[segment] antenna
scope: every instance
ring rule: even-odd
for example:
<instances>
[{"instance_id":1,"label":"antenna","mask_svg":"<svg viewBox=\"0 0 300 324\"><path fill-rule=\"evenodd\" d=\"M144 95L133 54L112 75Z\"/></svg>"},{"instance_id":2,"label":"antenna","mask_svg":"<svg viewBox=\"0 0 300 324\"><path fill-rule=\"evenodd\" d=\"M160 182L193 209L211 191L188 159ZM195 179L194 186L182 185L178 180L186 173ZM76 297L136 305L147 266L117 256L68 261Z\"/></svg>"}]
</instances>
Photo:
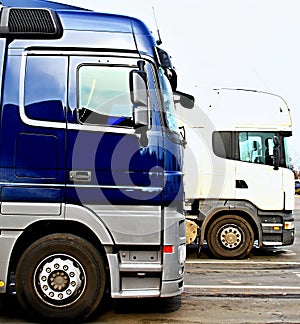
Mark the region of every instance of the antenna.
<instances>
[{"instance_id":1,"label":"antenna","mask_svg":"<svg viewBox=\"0 0 300 324\"><path fill-rule=\"evenodd\" d=\"M159 29L158 26L158 24L156 18L155 10L153 6L152 5L153 14L157 30L158 38L157 42L156 40L157 45L161 45L162 43L162 42Z\"/></svg>"}]
</instances>

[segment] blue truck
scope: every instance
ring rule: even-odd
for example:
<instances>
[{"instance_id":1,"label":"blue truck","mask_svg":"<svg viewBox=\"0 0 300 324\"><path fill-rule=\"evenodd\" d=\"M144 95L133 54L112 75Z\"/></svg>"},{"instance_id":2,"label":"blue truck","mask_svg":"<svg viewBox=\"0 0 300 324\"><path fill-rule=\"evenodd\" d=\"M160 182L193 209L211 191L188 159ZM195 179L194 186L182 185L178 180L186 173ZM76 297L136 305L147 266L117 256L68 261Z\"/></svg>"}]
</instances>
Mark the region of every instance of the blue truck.
<instances>
[{"instance_id":1,"label":"blue truck","mask_svg":"<svg viewBox=\"0 0 300 324\"><path fill-rule=\"evenodd\" d=\"M0 294L16 294L21 305L32 318L39 321L51 320L84 321L100 308L107 296L114 298L171 297L182 293L185 261L185 220L183 212L182 157L185 141L177 126L174 109L177 77L168 54L158 46L150 31L140 20L124 16L98 13L85 10L68 10L49 1L3 1L0 10L0 84L1 88L0 161ZM184 105L189 106L190 96L177 92L176 98Z\"/></svg>"}]
</instances>

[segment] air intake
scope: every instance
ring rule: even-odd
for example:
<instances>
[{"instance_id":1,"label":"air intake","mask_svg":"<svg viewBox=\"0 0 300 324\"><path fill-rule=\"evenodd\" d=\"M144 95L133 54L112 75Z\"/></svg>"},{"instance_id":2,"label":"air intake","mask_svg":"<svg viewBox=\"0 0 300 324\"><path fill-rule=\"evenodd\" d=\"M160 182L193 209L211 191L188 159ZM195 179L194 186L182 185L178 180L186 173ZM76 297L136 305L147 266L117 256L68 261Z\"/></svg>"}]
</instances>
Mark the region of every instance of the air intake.
<instances>
[{"instance_id":1,"label":"air intake","mask_svg":"<svg viewBox=\"0 0 300 324\"><path fill-rule=\"evenodd\" d=\"M1 9L0 24L0 37L15 38L13 39L24 38L28 39L32 38L47 39L52 38L56 39L61 37L63 32L62 26L56 12L50 9L44 8L12 8L4 7Z\"/></svg>"}]
</instances>

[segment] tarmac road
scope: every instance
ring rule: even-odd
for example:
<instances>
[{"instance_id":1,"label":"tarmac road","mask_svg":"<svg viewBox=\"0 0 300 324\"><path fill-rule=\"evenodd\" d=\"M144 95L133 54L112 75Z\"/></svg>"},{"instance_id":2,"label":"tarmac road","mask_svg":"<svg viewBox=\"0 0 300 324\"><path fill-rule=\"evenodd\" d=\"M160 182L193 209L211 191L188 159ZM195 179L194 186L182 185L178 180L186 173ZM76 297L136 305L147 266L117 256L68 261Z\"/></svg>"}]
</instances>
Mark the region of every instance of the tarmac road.
<instances>
[{"instance_id":1,"label":"tarmac road","mask_svg":"<svg viewBox=\"0 0 300 324\"><path fill-rule=\"evenodd\" d=\"M296 197L295 217L296 237L294 245L275 249L253 249L249 259L237 261L226 261L211 259L207 256L207 249L203 249L200 256L192 249L188 251L185 280L185 290L182 296L171 299L136 299L113 301L107 310L91 323L123 323L127 324L141 323L145 324L166 323L239 323L300 323L300 197ZM0 323L27 323L15 300L11 300L9 307L0 310Z\"/></svg>"}]
</instances>

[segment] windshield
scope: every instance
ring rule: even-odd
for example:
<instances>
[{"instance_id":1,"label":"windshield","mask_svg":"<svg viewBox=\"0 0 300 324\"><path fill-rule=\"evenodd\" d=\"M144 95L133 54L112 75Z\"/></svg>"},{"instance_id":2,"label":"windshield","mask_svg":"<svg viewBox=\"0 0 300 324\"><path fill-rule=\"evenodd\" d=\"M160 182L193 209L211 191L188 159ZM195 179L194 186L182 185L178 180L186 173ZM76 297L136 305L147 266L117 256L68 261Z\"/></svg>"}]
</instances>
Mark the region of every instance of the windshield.
<instances>
[{"instance_id":1,"label":"windshield","mask_svg":"<svg viewBox=\"0 0 300 324\"><path fill-rule=\"evenodd\" d=\"M289 147L290 137L284 137L283 140L284 149L285 163L287 167L291 169L292 165L291 167L291 158L289 152Z\"/></svg>"},{"instance_id":2,"label":"windshield","mask_svg":"<svg viewBox=\"0 0 300 324\"><path fill-rule=\"evenodd\" d=\"M160 66L158 73L159 79L161 86L162 95L163 103L164 110L167 124L168 127L171 131L178 132L178 126L176 117L175 112L175 107L173 99L173 92L170 84L169 81L166 76L163 69Z\"/></svg>"}]
</instances>

